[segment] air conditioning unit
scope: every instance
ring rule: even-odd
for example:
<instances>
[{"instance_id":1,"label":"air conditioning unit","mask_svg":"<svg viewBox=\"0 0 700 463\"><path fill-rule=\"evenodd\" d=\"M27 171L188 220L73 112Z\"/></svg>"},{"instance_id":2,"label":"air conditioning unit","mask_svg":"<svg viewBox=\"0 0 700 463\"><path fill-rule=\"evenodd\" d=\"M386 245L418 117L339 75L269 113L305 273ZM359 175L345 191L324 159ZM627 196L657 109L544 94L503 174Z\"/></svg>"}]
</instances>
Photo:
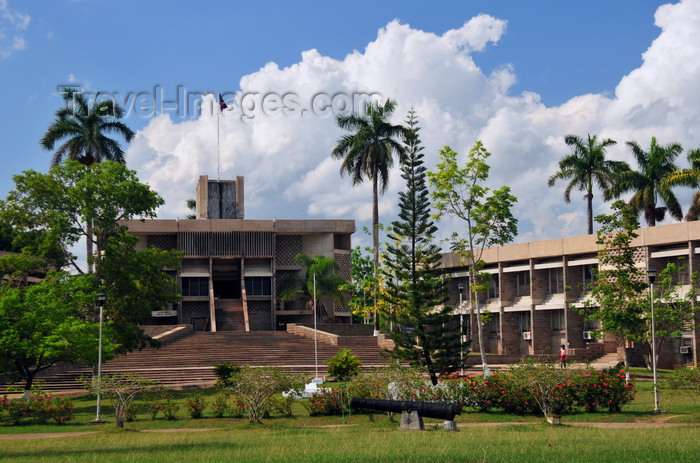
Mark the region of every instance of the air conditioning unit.
<instances>
[{"instance_id":1,"label":"air conditioning unit","mask_svg":"<svg viewBox=\"0 0 700 463\"><path fill-rule=\"evenodd\" d=\"M691 347L689 346L681 346L680 349L680 354L689 354L691 349Z\"/></svg>"},{"instance_id":2,"label":"air conditioning unit","mask_svg":"<svg viewBox=\"0 0 700 463\"><path fill-rule=\"evenodd\" d=\"M583 334L583 339L586 340L592 340L595 338L591 335L593 334L589 331L584 331Z\"/></svg>"},{"instance_id":3,"label":"air conditioning unit","mask_svg":"<svg viewBox=\"0 0 700 463\"><path fill-rule=\"evenodd\" d=\"M523 331L522 334L524 340L531 340L532 338L532 332L530 331Z\"/></svg>"}]
</instances>

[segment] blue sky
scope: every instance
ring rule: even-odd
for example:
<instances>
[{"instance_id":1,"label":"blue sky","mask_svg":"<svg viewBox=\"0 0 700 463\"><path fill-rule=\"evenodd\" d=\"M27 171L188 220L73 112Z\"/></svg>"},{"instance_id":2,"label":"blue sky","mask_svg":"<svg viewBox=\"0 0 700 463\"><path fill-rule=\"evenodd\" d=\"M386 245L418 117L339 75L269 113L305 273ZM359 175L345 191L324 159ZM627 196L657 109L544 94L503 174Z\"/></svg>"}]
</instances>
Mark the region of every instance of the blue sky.
<instances>
[{"instance_id":1,"label":"blue sky","mask_svg":"<svg viewBox=\"0 0 700 463\"><path fill-rule=\"evenodd\" d=\"M515 212L521 223L518 242L585 233L584 199L565 205L561 199L563 188L548 188L545 182L566 150L563 135L594 133L619 140L611 157L629 159L623 142L634 139L646 147L652 135L665 144L676 140L688 148L700 147L698 93L700 0L684 0L659 9L663 1L457 1L257 2L75 1L27 2L0 0L0 73L4 85L0 95L0 152L4 167L0 176L0 196L13 187L12 175L27 169L46 170L51 156L37 144L62 102L56 88L69 83L89 92L107 92L127 102L133 94L161 92L167 100L179 91L225 93L234 109L245 93L295 94L303 107L310 95L369 91L399 100L396 122L403 120L410 107L418 109L429 168L437 160L437 151L447 144L463 154L480 138L492 153L493 183L509 183L520 200ZM168 114L144 117L131 110L126 121L139 135L127 152L127 163L168 202L159 213L164 219L184 215L184 199L191 197L199 174L246 177L246 213L248 218L355 218L359 228L369 222L370 185L354 188L338 174L339 165L328 156L340 133L331 114L302 117L221 117L219 149L215 144L216 120L210 116ZM380 209L380 221L387 223L394 219L401 176L396 171ZM607 206L598 200L596 214ZM444 231L459 224L444 223Z\"/></svg>"}]
</instances>

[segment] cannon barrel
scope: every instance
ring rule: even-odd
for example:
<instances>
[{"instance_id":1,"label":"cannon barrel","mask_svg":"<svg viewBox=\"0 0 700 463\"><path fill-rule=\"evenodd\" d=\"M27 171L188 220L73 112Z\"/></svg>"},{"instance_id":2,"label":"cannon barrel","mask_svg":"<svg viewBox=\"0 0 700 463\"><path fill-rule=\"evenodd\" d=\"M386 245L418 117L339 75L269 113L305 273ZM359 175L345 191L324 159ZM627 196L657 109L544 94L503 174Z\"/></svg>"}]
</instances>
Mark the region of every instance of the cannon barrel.
<instances>
[{"instance_id":1,"label":"cannon barrel","mask_svg":"<svg viewBox=\"0 0 700 463\"><path fill-rule=\"evenodd\" d=\"M453 403L424 402L420 401L406 401L388 400L372 399L352 398L350 402L351 408L361 408L396 413L416 411L419 416L454 421L454 416L460 413L459 407Z\"/></svg>"}]
</instances>

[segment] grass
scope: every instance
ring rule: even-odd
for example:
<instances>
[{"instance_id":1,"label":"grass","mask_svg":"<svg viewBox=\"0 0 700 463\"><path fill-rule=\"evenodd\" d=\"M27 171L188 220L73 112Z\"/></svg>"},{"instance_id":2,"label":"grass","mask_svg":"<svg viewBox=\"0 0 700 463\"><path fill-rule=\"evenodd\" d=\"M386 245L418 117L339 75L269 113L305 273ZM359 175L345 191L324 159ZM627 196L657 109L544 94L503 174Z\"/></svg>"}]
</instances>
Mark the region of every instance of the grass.
<instances>
[{"instance_id":1,"label":"grass","mask_svg":"<svg viewBox=\"0 0 700 463\"><path fill-rule=\"evenodd\" d=\"M316 462L392 461L413 462L486 462L573 461L582 462L655 461L700 462L700 426L658 427L640 429L579 427L570 424L602 422L650 422L659 421L700 424L700 406L688 397L661 389L660 402L665 414L660 416L649 413L653 404L651 382L641 381L637 399L618 414L580 414L564 417L565 426L548 426L539 417L526 417L467 411L456 418L462 429L456 433L443 431L440 420L425 419L427 432L400 432L398 422L391 422L383 415L356 415L345 417L310 417L300 404L295 404L295 416L290 418L272 417L261 424L251 424L244 418L212 418L209 410L205 410L205 418L197 420L187 419L185 410L181 407L177 421L151 420L145 411L123 429L115 428L109 405L103 407L103 417L111 422L100 426L85 424L95 417L95 401L89 397L76 398L76 422L62 426L29 424L17 427L10 426L6 416L0 423L0 434L74 432L90 431L96 434L54 438L3 440L0 449L0 462L74 462L111 461L115 462L232 461L270 462L293 461ZM173 394L180 404L192 390ZM215 390L204 390L203 394L210 401Z\"/></svg>"}]
</instances>

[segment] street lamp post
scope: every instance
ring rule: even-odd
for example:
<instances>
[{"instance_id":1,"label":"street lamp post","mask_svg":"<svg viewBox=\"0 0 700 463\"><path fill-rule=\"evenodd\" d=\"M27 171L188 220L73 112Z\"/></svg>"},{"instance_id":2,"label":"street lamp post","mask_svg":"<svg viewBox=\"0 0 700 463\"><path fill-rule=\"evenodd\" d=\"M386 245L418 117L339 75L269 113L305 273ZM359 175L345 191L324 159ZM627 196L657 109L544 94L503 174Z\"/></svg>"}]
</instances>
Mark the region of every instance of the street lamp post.
<instances>
[{"instance_id":1,"label":"street lamp post","mask_svg":"<svg viewBox=\"0 0 700 463\"><path fill-rule=\"evenodd\" d=\"M658 391L657 359L656 352L655 325L654 302L654 284L657 272L655 268L648 268L647 274L650 285L651 309L651 327L652 349L651 355L652 357L653 381L654 397L654 413L660 413Z\"/></svg>"},{"instance_id":2,"label":"street lamp post","mask_svg":"<svg viewBox=\"0 0 700 463\"><path fill-rule=\"evenodd\" d=\"M464 361L463 356L464 348L463 350L464 340L464 333L463 310L463 298L464 284L460 282L458 285L459 295L459 306L460 328L460 373L463 377L464 373Z\"/></svg>"},{"instance_id":3,"label":"street lamp post","mask_svg":"<svg viewBox=\"0 0 700 463\"><path fill-rule=\"evenodd\" d=\"M106 299L105 293L99 293L98 295L97 304L99 308L99 330L98 353L97 378L97 389L96 412L96 419L90 422L92 424L102 424L106 422L101 419L101 375L102 353L102 337L103 315L103 309Z\"/></svg>"}]
</instances>

